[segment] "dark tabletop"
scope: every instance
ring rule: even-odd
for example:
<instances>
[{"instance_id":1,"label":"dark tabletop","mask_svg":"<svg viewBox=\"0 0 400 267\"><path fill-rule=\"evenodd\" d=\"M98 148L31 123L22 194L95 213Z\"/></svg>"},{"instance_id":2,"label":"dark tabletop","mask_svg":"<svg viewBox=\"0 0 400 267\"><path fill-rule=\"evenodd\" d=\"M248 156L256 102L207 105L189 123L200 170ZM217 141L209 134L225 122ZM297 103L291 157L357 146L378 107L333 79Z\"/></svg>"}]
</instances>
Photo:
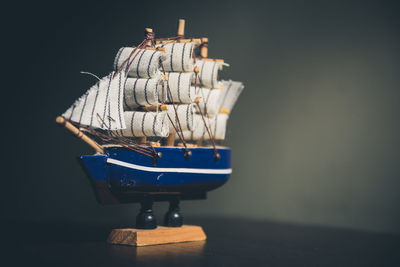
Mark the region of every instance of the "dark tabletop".
<instances>
[{"instance_id":1,"label":"dark tabletop","mask_svg":"<svg viewBox=\"0 0 400 267\"><path fill-rule=\"evenodd\" d=\"M321 227L284 224L234 219L230 218L199 218L186 223L202 225L208 237L207 241L153 246L136 248L127 246L109 245L105 241L110 230L121 225L62 223L58 222L46 223L7 223L2 226L2 262L7 262L6 266L146 266L284 266L400 266L400 235L385 234Z\"/></svg>"}]
</instances>

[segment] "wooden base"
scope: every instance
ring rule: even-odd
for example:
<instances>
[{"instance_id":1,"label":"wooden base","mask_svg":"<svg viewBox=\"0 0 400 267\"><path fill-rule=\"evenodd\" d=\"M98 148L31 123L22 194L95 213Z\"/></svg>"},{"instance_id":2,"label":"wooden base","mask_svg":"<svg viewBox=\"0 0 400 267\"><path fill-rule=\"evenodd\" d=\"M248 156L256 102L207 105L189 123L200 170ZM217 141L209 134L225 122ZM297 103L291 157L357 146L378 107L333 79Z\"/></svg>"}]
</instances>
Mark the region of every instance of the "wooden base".
<instances>
[{"instance_id":1,"label":"wooden base","mask_svg":"<svg viewBox=\"0 0 400 267\"><path fill-rule=\"evenodd\" d=\"M134 246L143 246L164 244L173 243L185 242L200 241L206 240L206 236L201 226L184 225L181 227L164 227L160 226L155 229L149 230L129 228L123 229L113 229L108 238L107 242L113 244L125 245Z\"/></svg>"}]
</instances>

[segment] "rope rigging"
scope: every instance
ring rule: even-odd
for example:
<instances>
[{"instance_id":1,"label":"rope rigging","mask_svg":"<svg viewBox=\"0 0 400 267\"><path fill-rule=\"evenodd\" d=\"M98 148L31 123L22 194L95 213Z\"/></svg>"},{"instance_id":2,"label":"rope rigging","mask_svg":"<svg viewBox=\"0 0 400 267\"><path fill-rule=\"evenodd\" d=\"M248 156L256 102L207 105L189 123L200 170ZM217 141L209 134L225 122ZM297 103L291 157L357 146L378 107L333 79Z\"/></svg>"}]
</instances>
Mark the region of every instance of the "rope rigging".
<instances>
[{"instance_id":1,"label":"rope rigging","mask_svg":"<svg viewBox=\"0 0 400 267\"><path fill-rule=\"evenodd\" d=\"M95 137L104 143L115 144L149 157L155 159L161 156L156 151L151 144L149 148L138 144L128 138L123 136L122 132L108 130L106 135L103 130L96 130L71 121L76 126L83 131ZM167 98L173 108L175 116L175 120L167 113L168 118L177 135L184 147L185 154L186 159L192 155L188 148L187 142L185 141L183 129L179 119L177 105L174 101L172 93L170 88L168 79L165 78L166 82L162 84L161 104L165 104L165 99ZM146 29L144 40L137 46L132 46L133 49L125 60L120 65L114 73L112 79L114 79L121 71L128 72L133 62L140 53L141 50L147 47L155 47L155 35L151 29ZM198 92L198 87L202 94L204 106L204 114L200 104L199 98L196 98L195 103L201 116L204 126L207 131L214 153L214 159L219 159L220 156L217 150L213 134L211 130L211 124L208 115L206 102L202 88L198 86L198 82L201 83L199 75L199 70L196 66L194 70L195 76L194 86L196 95ZM158 38L157 41L173 41L180 42L179 40L183 38L183 35L177 35L177 36L166 38ZM159 64L163 76L166 77L166 72L160 58ZM196 61L196 54L193 48L192 57L195 64ZM107 123L100 118L102 125L107 127ZM110 126L113 119L109 116L106 120L110 121ZM207 122L205 117L207 117L208 123Z\"/></svg>"}]
</instances>

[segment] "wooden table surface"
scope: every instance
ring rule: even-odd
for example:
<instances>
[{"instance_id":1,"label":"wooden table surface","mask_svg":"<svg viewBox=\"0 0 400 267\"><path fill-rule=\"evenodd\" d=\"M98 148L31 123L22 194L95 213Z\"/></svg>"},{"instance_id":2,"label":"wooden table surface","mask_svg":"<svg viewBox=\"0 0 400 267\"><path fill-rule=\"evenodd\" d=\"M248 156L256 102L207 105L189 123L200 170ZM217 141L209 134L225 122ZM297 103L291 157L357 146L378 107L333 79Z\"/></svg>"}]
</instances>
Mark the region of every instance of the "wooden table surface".
<instances>
[{"instance_id":1,"label":"wooden table surface","mask_svg":"<svg viewBox=\"0 0 400 267\"><path fill-rule=\"evenodd\" d=\"M207 241L154 246L137 248L124 246L110 245L105 242L108 234L113 227L119 227L123 225L109 225L101 224L93 225L70 223L8 223L2 225L2 253L1 262L8 262L4 266L150 266L313 266L400 266L400 235L375 233L324 227L304 226L227 218L201 218L186 222L202 225L208 237Z\"/></svg>"}]
</instances>

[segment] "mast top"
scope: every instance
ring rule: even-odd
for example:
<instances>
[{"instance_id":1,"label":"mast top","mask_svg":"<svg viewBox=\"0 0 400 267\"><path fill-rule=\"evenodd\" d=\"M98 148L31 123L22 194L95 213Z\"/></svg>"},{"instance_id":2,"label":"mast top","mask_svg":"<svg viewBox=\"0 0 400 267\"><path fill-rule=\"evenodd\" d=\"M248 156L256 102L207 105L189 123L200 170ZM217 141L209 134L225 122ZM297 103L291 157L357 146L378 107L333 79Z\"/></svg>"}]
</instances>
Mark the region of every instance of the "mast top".
<instances>
[{"instance_id":1,"label":"mast top","mask_svg":"<svg viewBox=\"0 0 400 267\"><path fill-rule=\"evenodd\" d=\"M184 37L185 21L184 19L179 19L178 22L177 32L177 36L180 38L183 38Z\"/></svg>"},{"instance_id":2,"label":"mast top","mask_svg":"<svg viewBox=\"0 0 400 267\"><path fill-rule=\"evenodd\" d=\"M145 28L145 38L147 39L146 46L148 47L152 47L153 45L154 36L153 29L149 28Z\"/></svg>"},{"instance_id":3,"label":"mast top","mask_svg":"<svg viewBox=\"0 0 400 267\"><path fill-rule=\"evenodd\" d=\"M201 38L201 43L202 41L200 48L200 56L203 58L208 58L208 38Z\"/></svg>"}]
</instances>

